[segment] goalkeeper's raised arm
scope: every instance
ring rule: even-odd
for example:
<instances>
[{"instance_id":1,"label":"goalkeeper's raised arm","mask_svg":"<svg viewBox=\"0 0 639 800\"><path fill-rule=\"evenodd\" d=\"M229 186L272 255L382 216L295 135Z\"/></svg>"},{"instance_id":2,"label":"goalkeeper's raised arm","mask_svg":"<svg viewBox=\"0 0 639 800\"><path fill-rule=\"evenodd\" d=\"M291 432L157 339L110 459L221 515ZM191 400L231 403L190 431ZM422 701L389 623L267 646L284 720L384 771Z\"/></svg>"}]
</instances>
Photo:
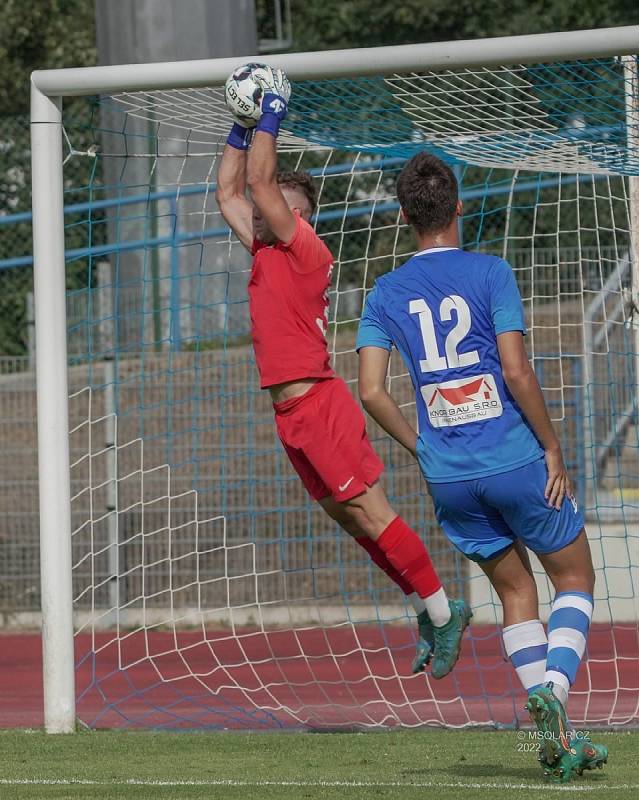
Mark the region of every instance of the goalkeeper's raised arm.
<instances>
[{"instance_id":1,"label":"goalkeeper's raised arm","mask_svg":"<svg viewBox=\"0 0 639 800\"><path fill-rule=\"evenodd\" d=\"M271 243L276 240L289 242L296 231L296 220L293 211L283 194L278 178L276 141L281 123L287 112L287 100L284 91L280 94L271 87L265 87L261 105L261 115L256 127L252 148L253 129L238 120L233 125L219 166L216 198L222 215L244 247L252 252L255 238ZM312 211L310 207L298 209L301 216L309 219ZM251 190L252 204L246 197L247 186Z\"/></svg>"},{"instance_id":2,"label":"goalkeeper's raised arm","mask_svg":"<svg viewBox=\"0 0 639 800\"><path fill-rule=\"evenodd\" d=\"M266 91L262 101L262 115L258 123L253 143L248 156L247 181L255 207L254 224L258 230L262 226L264 232L269 231L273 240L288 242L292 239L297 226L294 209L304 218L310 219L312 209L305 207L292 209L282 191L278 178L277 155L276 142L280 126L287 113L287 102L285 97L272 91Z\"/></svg>"},{"instance_id":3,"label":"goalkeeper's raised arm","mask_svg":"<svg viewBox=\"0 0 639 800\"><path fill-rule=\"evenodd\" d=\"M251 252L253 239L252 205L246 196L246 188L247 154L253 130L235 121L228 138L218 169L216 196L216 201L225 220L244 247Z\"/></svg>"}]
</instances>

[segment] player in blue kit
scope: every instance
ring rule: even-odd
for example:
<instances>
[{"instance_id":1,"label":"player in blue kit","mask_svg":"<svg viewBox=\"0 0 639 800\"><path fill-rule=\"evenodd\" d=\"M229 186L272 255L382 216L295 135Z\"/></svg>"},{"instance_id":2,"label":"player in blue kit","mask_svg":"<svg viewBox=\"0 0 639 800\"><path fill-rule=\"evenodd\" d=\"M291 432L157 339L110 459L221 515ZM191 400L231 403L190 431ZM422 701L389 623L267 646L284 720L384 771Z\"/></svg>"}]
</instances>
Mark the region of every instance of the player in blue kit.
<instances>
[{"instance_id":1,"label":"player in blue kit","mask_svg":"<svg viewBox=\"0 0 639 800\"><path fill-rule=\"evenodd\" d=\"M455 547L483 568L503 604L503 638L505 649L529 697L526 706L545 738L540 758L546 774L559 781L606 762L608 750L572 733L564 710L584 651L593 609L594 572L582 515L573 496L560 446L524 346L525 324L521 300L512 269L502 258L460 250L457 222L463 211L454 174L442 160L422 152L409 161L398 178L397 191L403 215L415 232L420 251L398 269L377 279L367 299L358 334L360 398L370 415L417 459L432 496L437 520ZM398 349L411 375L416 394L419 436L408 422L385 387L391 347ZM537 554L556 591L546 632L539 618L537 590L525 547Z\"/></svg>"}]
</instances>

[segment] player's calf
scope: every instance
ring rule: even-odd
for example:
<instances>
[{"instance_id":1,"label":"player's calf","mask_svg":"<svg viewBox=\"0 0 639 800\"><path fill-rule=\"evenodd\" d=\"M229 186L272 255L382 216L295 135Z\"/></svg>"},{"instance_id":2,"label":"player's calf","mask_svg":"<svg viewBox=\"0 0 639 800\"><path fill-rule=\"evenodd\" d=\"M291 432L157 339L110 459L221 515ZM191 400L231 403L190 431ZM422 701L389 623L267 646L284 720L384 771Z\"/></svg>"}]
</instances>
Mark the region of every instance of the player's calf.
<instances>
[{"instance_id":1,"label":"player's calf","mask_svg":"<svg viewBox=\"0 0 639 800\"><path fill-rule=\"evenodd\" d=\"M576 539L566 547L556 552L538 556L557 591L551 610L548 626L548 651L544 683L553 682L555 695L565 707L570 689L576 678L577 672L585 651L593 610L594 573L585 531L581 530Z\"/></svg>"},{"instance_id":2,"label":"player's calf","mask_svg":"<svg viewBox=\"0 0 639 800\"><path fill-rule=\"evenodd\" d=\"M434 656L432 672L434 678L444 677L452 670L459 657L462 637L472 615L470 608L461 600L449 600L421 538L393 511L379 485L343 504L343 512L350 521L349 528L355 525L368 535L357 539L358 543L368 552L372 559L411 599L418 615L418 639L412 667L413 673L422 672Z\"/></svg>"}]
</instances>

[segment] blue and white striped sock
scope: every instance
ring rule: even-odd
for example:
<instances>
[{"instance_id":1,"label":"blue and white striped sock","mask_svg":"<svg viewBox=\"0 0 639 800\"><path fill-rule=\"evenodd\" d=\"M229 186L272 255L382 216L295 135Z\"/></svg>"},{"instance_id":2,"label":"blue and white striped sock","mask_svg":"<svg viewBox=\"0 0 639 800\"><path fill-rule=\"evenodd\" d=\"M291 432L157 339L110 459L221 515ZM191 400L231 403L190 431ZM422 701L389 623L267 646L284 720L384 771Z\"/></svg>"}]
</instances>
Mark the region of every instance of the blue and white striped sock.
<instances>
[{"instance_id":1,"label":"blue and white striped sock","mask_svg":"<svg viewBox=\"0 0 639 800\"><path fill-rule=\"evenodd\" d=\"M552 681L554 694L565 708L570 688L574 682L584 652L593 610L593 598L590 594L579 592L563 592L557 594L553 603L548 625L548 652L544 682Z\"/></svg>"},{"instance_id":2,"label":"blue and white striped sock","mask_svg":"<svg viewBox=\"0 0 639 800\"><path fill-rule=\"evenodd\" d=\"M548 644L546 635L542 623L537 619L519 623L505 627L502 632L505 650L514 667L525 690L530 693L544 682Z\"/></svg>"}]
</instances>

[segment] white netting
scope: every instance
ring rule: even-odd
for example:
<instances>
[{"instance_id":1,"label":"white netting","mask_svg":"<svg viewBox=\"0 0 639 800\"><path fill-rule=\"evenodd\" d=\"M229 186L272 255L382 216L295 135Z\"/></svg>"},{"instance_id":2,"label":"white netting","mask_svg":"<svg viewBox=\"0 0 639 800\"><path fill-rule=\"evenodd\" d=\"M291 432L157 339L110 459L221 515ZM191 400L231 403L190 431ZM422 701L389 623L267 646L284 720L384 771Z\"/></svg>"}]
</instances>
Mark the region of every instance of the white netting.
<instances>
[{"instance_id":1,"label":"white netting","mask_svg":"<svg viewBox=\"0 0 639 800\"><path fill-rule=\"evenodd\" d=\"M305 82L297 83L291 112L279 141L282 150L327 146L405 153L427 144L460 161L484 166L548 171L633 174L639 168L639 128L636 117L629 125L625 101L633 92L629 58L547 64L473 68L405 74L377 78ZM179 138L188 130L188 140L194 145L213 143L226 136L227 122L222 89L213 88L123 93L113 96L113 103L133 118L163 126L168 141L172 129Z\"/></svg>"},{"instance_id":2,"label":"white netting","mask_svg":"<svg viewBox=\"0 0 639 800\"><path fill-rule=\"evenodd\" d=\"M250 261L229 233L213 201L217 160L228 123L217 89L123 94L100 103L90 132L67 123L68 163L86 162L87 183L68 199L69 270L75 281L68 341L78 364L72 368L72 433L75 604L78 632L79 715L91 725L246 727L293 725L316 727L515 722L522 703L498 636L500 609L483 576L454 552L437 529L415 465L372 425L370 430L387 469L385 485L395 509L422 532L450 592L466 594L475 608L475 623L454 676L440 683L408 675L415 633L402 596L368 561L364 553L310 503L275 439L269 398L260 392L250 349L246 288ZM636 424L636 333L632 323L633 246L630 221L636 135L626 124L626 81L621 63L610 61L551 66L484 69L297 85L281 165L311 170L321 191L317 228L336 258L331 299L330 345L336 370L353 386L356 378L355 331L366 293L378 275L399 265L415 248L400 216L393 184L407 156L425 146L455 160L465 206L464 245L505 256L515 269L526 308L531 354L586 510L598 579L590 657L575 688L570 714L577 725L637 722L637 498L639 491L639 443ZM392 358L391 391L411 414L412 388L402 363ZM537 566L543 614L548 612L549 585Z\"/></svg>"}]
</instances>

